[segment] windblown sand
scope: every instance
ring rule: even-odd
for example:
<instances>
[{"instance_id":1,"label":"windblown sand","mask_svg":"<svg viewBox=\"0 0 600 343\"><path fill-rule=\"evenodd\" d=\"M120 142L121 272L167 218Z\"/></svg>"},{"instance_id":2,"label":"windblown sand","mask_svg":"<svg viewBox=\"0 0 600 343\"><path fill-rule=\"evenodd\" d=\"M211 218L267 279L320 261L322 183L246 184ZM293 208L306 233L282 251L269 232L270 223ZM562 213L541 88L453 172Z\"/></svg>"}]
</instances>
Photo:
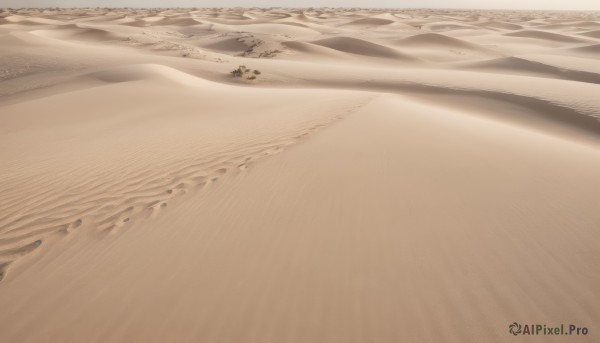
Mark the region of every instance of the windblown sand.
<instances>
[{"instance_id":1,"label":"windblown sand","mask_svg":"<svg viewBox=\"0 0 600 343\"><path fill-rule=\"evenodd\" d=\"M355 343L437 342L597 342L600 322L600 21L599 13L405 10L295 10L271 9L131 10L76 9L70 10L6 10L0 13L0 343L58 342ZM587 337L512 337L507 326L514 321L526 324L573 324L590 328ZM254 81L228 74L240 64L261 72Z\"/></svg>"}]
</instances>

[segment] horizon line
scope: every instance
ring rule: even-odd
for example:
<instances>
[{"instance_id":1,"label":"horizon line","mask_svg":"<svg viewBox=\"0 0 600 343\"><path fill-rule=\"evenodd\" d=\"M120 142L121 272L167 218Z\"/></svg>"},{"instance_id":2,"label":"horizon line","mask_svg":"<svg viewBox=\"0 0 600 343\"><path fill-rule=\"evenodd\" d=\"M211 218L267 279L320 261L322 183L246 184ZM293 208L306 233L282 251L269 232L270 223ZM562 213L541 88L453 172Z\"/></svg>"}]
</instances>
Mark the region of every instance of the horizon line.
<instances>
[{"instance_id":1,"label":"horizon line","mask_svg":"<svg viewBox=\"0 0 600 343\"><path fill-rule=\"evenodd\" d=\"M113 6L107 7L97 6L93 7L87 6L71 6L67 7L57 6L30 6L26 7L0 7L1 10L46 9L162 9L166 10L171 9L244 9L248 10L255 9L284 9L291 10L314 9L354 9L367 10L371 9L378 10L452 10L507 11L545 11L550 12L554 11L593 12L600 12L600 8L596 9L549 9L531 8L527 9L521 8L503 8L451 7L367 7L345 6L325 6L317 7L313 6L299 7L267 6L254 6L250 7L236 6L223 6L219 7L211 6L185 6L163 7L133 6Z\"/></svg>"}]
</instances>

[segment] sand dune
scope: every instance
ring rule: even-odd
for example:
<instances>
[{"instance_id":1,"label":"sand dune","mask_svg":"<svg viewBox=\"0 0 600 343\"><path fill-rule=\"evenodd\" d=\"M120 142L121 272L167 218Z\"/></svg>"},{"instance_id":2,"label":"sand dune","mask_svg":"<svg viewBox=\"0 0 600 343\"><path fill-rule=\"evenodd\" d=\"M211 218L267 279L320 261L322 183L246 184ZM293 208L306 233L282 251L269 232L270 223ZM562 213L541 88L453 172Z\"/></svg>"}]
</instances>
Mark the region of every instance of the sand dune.
<instances>
[{"instance_id":1,"label":"sand dune","mask_svg":"<svg viewBox=\"0 0 600 343\"><path fill-rule=\"evenodd\" d=\"M220 40L216 42L212 42L203 46L206 48L225 51L232 52L241 52L247 49L248 47L245 43L240 42L239 38L228 38Z\"/></svg>"},{"instance_id":2,"label":"sand dune","mask_svg":"<svg viewBox=\"0 0 600 343\"><path fill-rule=\"evenodd\" d=\"M579 21L571 23L572 25L580 28L593 29L599 29L600 27L600 20L595 20L597 21Z\"/></svg>"},{"instance_id":3,"label":"sand dune","mask_svg":"<svg viewBox=\"0 0 600 343\"><path fill-rule=\"evenodd\" d=\"M378 44L356 38L346 37L335 37L318 40L311 43L347 53L372 57L388 58L403 61L414 61L416 58L403 54L395 49Z\"/></svg>"},{"instance_id":4,"label":"sand dune","mask_svg":"<svg viewBox=\"0 0 600 343\"><path fill-rule=\"evenodd\" d=\"M442 49L447 48L463 48L482 51L490 51L476 44L475 44L459 39L435 33L426 33L424 34L420 34L397 41L397 46L407 47L430 48Z\"/></svg>"},{"instance_id":5,"label":"sand dune","mask_svg":"<svg viewBox=\"0 0 600 343\"><path fill-rule=\"evenodd\" d=\"M189 26L202 24L203 23L199 22L192 18L164 18L164 19L157 21L155 21L151 22L151 25L168 26Z\"/></svg>"},{"instance_id":6,"label":"sand dune","mask_svg":"<svg viewBox=\"0 0 600 343\"><path fill-rule=\"evenodd\" d=\"M115 83L137 81L146 81L154 79L158 79L162 83L166 82L188 86L201 86L208 85L212 88L219 88L220 84L214 84L207 81L169 67L157 64L147 64L145 65L129 65L91 73L83 76L100 80L109 83Z\"/></svg>"},{"instance_id":7,"label":"sand dune","mask_svg":"<svg viewBox=\"0 0 600 343\"><path fill-rule=\"evenodd\" d=\"M580 47L568 49L563 49L563 50L575 53L581 53L596 57L600 56L600 44L591 44L593 45L588 45Z\"/></svg>"},{"instance_id":8,"label":"sand dune","mask_svg":"<svg viewBox=\"0 0 600 343\"><path fill-rule=\"evenodd\" d=\"M380 18L363 18L348 23L343 25L346 26L375 26L388 25L395 22L396 21L388 19Z\"/></svg>"},{"instance_id":9,"label":"sand dune","mask_svg":"<svg viewBox=\"0 0 600 343\"><path fill-rule=\"evenodd\" d=\"M45 18L33 17L13 16L8 16L3 19L7 22L22 25L58 25L62 24L62 21Z\"/></svg>"},{"instance_id":10,"label":"sand dune","mask_svg":"<svg viewBox=\"0 0 600 343\"><path fill-rule=\"evenodd\" d=\"M29 31L33 34L45 37L54 38L62 40L89 41L95 42L104 41L108 41L122 39L126 37L100 29L90 28L81 28L83 27L68 28L64 27L60 29L50 30L41 30Z\"/></svg>"},{"instance_id":11,"label":"sand dune","mask_svg":"<svg viewBox=\"0 0 600 343\"><path fill-rule=\"evenodd\" d=\"M306 59L308 55L308 57L312 58L316 57L334 59L338 60L347 58L346 54L342 51L327 47L316 44L305 42L291 41L287 41L282 43L282 45L292 51L302 53L301 58Z\"/></svg>"},{"instance_id":12,"label":"sand dune","mask_svg":"<svg viewBox=\"0 0 600 343\"><path fill-rule=\"evenodd\" d=\"M600 39L600 30L592 30L594 31L590 31L581 33L578 34L580 35L588 37L596 38Z\"/></svg>"},{"instance_id":13,"label":"sand dune","mask_svg":"<svg viewBox=\"0 0 600 343\"><path fill-rule=\"evenodd\" d=\"M508 36L529 38L540 39L554 41L564 43L581 43L586 42L586 40L566 35L549 32L540 31L536 30L524 30L520 31L514 32L504 34Z\"/></svg>"},{"instance_id":14,"label":"sand dune","mask_svg":"<svg viewBox=\"0 0 600 343\"><path fill-rule=\"evenodd\" d=\"M546 54L525 54L520 56L532 61L536 61L561 68L566 69L588 72L596 74L600 74L600 65L595 63L595 59L585 55L576 56L567 50L564 54L554 54L550 55ZM556 49L559 51L562 49ZM571 55L565 55L569 53Z\"/></svg>"},{"instance_id":15,"label":"sand dune","mask_svg":"<svg viewBox=\"0 0 600 343\"><path fill-rule=\"evenodd\" d=\"M475 25L483 27L496 29L507 30L518 30L523 29L523 26L517 24L505 22L493 21L487 21L483 23L477 23L473 25Z\"/></svg>"},{"instance_id":16,"label":"sand dune","mask_svg":"<svg viewBox=\"0 0 600 343\"><path fill-rule=\"evenodd\" d=\"M598 32L600 21L595 13L528 11L317 9L21 9L0 11L0 312L0 342L116 342L327 342L509 342L523 338L531 342L549 342L546 336L512 337L507 328L512 322L589 327L590 335L559 337L555 341L595 342L598 313L600 218L600 78ZM238 78L229 73L242 64L250 70Z\"/></svg>"},{"instance_id":17,"label":"sand dune","mask_svg":"<svg viewBox=\"0 0 600 343\"><path fill-rule=\"evenodd\" d=\"M145 27L150 25L151 24L143 20L141 20L130 18L125 18L120 20L116 20L113 22L120 25L124 25L136 27Z\"/></svg>"},{"instance_id":18,"label":"sand dune","mask_svg":"<svg viewBox=\"0 0 600 343\"><path fill-rule=\"evenodd\" d=\"M247 24L243 25L237 25L232 27L232 31L239 31L257 33L263 33L268 34L276 32L281 35L302 36L314 36L320 34L317 31L307 28L297 26L293 26L280 24Z\"/></svg>"},{"instance_id":19,"label":"sand dune","mask_svg":"<svg viewBox=\"0 0 600 343\"><path fill-rule=\"evenodd\" d=\"M467 65L468 68L483 70L489 70L498 72L502 70L520 75L533 75L542 77L557 78L569 80L593 83L600 84L600 74L576 70L572 70L545 64L538 62L530 61L526 59L515 57L507 57L505 58L493 59L480 62L469 62Z\"/></svg>"},{"instance_id":20,"label":"sand dune","mask_svg":"<svg viewBox=\"0 0 600 343\"><path fill-rule=\"evenodd\" d=\"M481 59L502 56L501 52L497 52L478 44L472 43L464 40L435 33L423 33L390 42L401 51L426 60L434 62L449 62L453 61Z\"/></svg>"},{"instance_id":21,"label":"sand dune","mask_svg":"<svg viewBox=\"0 0 600 343\"><path fill-rule=\"evenodd\" d=\"M430 23L423 25L423 28L433 31L449 31L453 30L472 29L477 29L477 27L474 27L470 25L461 23L454 22L436 21L437 22Z\"/></svg>"}]
</instances>

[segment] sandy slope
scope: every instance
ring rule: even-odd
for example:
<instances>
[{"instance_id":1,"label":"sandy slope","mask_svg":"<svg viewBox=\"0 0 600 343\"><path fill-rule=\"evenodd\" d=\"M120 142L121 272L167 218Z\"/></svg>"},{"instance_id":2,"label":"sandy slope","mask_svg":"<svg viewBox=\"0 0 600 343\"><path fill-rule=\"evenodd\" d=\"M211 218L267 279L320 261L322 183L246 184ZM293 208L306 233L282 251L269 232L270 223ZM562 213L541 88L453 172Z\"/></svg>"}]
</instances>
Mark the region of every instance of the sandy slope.
<instances>
[{"instance_id":1,"label":"sandy slope","mask_svg":"<svg viewBox=\"0 0 600 343\"><path fill-rule=\"evenodd\" d=\"M510 322L588 326L590 334L572 339L583 342L598 341L594 326L598 321L600 194L600 112L598 15L594 13L540 12L204 9L191 11L74 9L0 11L0 259L0 342L506 342L518 339L507 333ZM240 64L262 71L256 80L234 78L227 73ZM531 342L565 341L570 337L528 337Z\"/></svg>"}]
</instances>

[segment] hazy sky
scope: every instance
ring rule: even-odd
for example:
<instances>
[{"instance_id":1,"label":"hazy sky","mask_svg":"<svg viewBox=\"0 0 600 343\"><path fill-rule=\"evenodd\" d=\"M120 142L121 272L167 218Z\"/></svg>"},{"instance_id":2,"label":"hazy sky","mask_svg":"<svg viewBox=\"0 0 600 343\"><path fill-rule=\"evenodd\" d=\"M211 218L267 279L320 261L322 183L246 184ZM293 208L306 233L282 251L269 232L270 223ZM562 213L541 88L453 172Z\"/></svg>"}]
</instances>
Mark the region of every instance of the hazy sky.
<instances>
[{"instance_id":1,"label":"hazy sky","mask_svg":"<svg viewBox=\"0 0 600 343\"><path fill-rule=\"evenodd\" d=\"M89 7L231 7L235 6L248 7L323 7L327 6L334 7L394 7L407 8L411 7L424 8L474 8L497 9L563 9L600 10L600 0L0 0L0 7Z\"/></svg>"}]
</instances>

